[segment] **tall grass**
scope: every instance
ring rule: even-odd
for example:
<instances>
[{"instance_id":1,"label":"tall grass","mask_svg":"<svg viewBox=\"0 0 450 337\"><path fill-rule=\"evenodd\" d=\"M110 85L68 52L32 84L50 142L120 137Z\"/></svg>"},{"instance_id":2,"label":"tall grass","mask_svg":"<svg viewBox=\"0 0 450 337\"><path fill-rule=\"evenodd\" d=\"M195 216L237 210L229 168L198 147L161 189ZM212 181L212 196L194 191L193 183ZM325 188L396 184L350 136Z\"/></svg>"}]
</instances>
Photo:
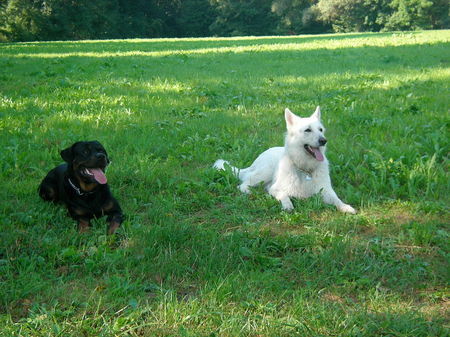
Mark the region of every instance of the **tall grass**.
<instances>
[{"instance_id":1,"label":"tall grass","mask_svg":"<svg viewBox=\"0 0 450 337\"><path fill-rule=\"evenodd\" d=\"M449 131L449 31L219 39L179 39L22 43L0 44L0 227L0 336L313 336L444 336L448 334L448 288L449 190L448 167ZM282 144L285 127L282 112L286 106L299 115L310 115L317 104L321 106L329 141L328 150L334 187L341 197L360 211L356 216L342 215L316 198L295 201L295 213L281 212L279 203L257 187L249 197L240 193L231 172L216 172L210 168L216 158L225 158L243 168L266 148ZM113 161L107 173L113 193L128 216L116 237L107 237L104 219L96 220L90 233L80 236L63 208L41 202L35 190L46 172L61 162L59 151L77 140L101 140Z\"/></svg>"}]
</instances>

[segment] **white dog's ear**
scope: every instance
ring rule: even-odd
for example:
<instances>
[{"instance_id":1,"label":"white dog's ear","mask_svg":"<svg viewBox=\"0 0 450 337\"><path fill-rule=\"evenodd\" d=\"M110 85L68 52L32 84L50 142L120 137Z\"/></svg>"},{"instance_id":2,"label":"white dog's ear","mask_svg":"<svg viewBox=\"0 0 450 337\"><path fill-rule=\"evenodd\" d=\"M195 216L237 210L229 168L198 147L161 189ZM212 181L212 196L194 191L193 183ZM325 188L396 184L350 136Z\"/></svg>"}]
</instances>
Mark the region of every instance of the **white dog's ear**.
<instances>
[{"instance_id":1,"label":"white dog's ear","mask_svg":"<svg viewBox=\"0 0 450 337\"><path fill-rule=\"evenodd\" d=\"M285 117L286 123L288 128L292 126L293 126L294 123L297 116L293 113L287 108L285 110Z\"/></svg>"},{"instance_id":2,"label":"white dog's ear","mask_svg":"<svg viewBox=\"0 0 450 337\"><path fill-rule=\"evenodd\" d=\"M315 111L311 116L311 118L315 118L319 120L320 122L321 116L320 106L317 106Z\"/></svg>"}]
</instances>

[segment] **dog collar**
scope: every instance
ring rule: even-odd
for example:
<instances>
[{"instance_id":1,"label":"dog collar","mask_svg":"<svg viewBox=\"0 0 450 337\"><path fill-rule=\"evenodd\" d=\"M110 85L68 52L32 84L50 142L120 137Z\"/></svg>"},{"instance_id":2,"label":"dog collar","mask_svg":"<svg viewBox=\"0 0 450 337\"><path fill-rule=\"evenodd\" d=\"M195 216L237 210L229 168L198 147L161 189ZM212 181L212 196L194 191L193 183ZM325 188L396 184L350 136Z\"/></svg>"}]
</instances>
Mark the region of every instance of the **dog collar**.
<instances>
[{"instance_id":1,"label":"dog collar","mask_svg":"<svg viewBox=\"0 0 450 337\"><path fill-rule=\"evenodd\" d=\"M305 180L310 181L308 180L312 180L312 176L311 172L309 172L305 170L298 168L297 169L305 175Z\"/></svg>"},{"instance_id":2,"label":"dog collar","mask_svg":"<svg viewBox=\"0 0 450 337\"><path fill-rule=\"evenodd\" d=\"M79 196L88 195L93 193L95 192L82 192L80 188L79 188L72 182L70 178L68 178L68 181L72 188L76 191Z\"/></svg>"}]
</instances>

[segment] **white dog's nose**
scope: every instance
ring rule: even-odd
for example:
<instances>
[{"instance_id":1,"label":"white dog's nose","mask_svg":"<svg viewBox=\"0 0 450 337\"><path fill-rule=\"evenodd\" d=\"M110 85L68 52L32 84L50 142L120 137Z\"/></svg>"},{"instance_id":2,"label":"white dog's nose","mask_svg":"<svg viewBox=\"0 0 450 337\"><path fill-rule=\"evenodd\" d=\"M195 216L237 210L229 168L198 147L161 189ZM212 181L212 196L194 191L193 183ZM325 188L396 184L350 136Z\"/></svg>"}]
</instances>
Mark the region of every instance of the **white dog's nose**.
<instances>
[{"instance_id":1,"label":"white dog's nose","mask_svg":"<svg viewBox=\"0 0 450 337\"><path fill-rule=\"evenodd\" d=\"M320 137L322 138L319 138L319 144L320 146L324 146L327 142L327 141L324 137Z\"/></svg>"}]
</instances>

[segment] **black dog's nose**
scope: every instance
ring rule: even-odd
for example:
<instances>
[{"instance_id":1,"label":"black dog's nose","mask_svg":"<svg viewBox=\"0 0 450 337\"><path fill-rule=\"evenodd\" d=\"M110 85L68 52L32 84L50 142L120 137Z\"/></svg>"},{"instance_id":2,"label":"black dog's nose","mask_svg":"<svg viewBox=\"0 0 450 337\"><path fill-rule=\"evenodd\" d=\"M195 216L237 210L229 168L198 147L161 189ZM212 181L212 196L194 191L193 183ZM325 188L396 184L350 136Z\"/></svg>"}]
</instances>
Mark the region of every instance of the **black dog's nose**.
<instances>
[{"instance_id":1,"label":"black dog's nose","mask_svg":"<svg viewBox=\"0 0 450 337\"><path fill-rule=\"evenodd\" d=\"M323 137L319 138L319 144L320 146L324 146L327 142L328 141L324 138Z\"/></svg>"}]
</instances>

